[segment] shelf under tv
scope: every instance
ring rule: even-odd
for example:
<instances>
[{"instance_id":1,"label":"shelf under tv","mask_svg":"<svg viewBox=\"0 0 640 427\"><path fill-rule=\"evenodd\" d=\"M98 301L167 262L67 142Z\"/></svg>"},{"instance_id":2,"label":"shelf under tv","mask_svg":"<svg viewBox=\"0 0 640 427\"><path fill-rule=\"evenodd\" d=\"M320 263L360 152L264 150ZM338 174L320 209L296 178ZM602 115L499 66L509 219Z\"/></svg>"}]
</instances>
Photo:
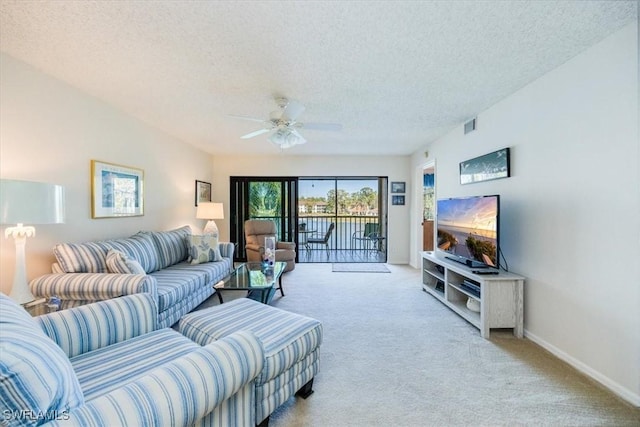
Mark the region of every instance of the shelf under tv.
<instances>
[{"instance_id":1,"label":"shelf under tv","mask_svg":"<svg viewBox=\"0 0 640 427\"><path fill-rule=\"evenodd\" d=\"M519 338L523 338L523 293L524 277L511 273L496 270L497 274L488 275L475 273L471 270L479 268L442 257L436 256L434 252L422 252L422 273L423 290L433 296L470 323L479 329L482 337L489 338L491 328L513 328L514 335ZM467 301L470 297L480 302L480 313L467 309ZM444 282L444 292L435 287ZM469 287L470 284L477 284L480 290L477 294L475 286Z\"/></svg>"}]
</instances>

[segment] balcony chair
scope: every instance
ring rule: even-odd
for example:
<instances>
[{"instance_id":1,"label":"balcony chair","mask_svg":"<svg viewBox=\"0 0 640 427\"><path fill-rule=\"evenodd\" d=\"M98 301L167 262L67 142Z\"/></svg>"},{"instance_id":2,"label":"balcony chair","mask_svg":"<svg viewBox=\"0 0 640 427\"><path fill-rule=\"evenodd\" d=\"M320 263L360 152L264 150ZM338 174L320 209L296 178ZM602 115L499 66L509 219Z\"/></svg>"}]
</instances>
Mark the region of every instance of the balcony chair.
<instances>
[{"instance_id":1,"label":"balcony chair","mask_svg":"<svg viewBox=\"0 0 640 427\"><path fill-rule=\"evenodd\" d=\"M329 255L329 242L332 232L335 227L335 223L331 222L326 232L323 237L315 236L310 236L307 240L307 245L318 244L325 245L327 256L328 259Z\"/></svg>"},{"instance_id":2,"label":"balcony chair","mask_svg":"<svg viewBox=\"0 0 640 427\"><path fill-rule=\"evenodd\" d=\"M377 223L366 223L364 230L360 230L353 233L351 237L351 248L352 252L359 246L364 250L365 254L373 253L377 253L378 251L382 251L382 242L384 239L379 231L379 227Z\"/></svg>"},{"instance_id":3,"label":"balcony chair","mask_svg":"<svg viewBox=\"0 0 640 427\"><path fill-rule=\"evenodd\" d=\"M264 249L265 236L277 236L276 223L270 220L246 220L244 226L246 255L249 262L261 262ZM296 246L294 242L290 242L276 241L276 249L275 260L279 262L286 262L285 272L294 270L296 254L295 250Z\"/></svg>"}]
</instances>

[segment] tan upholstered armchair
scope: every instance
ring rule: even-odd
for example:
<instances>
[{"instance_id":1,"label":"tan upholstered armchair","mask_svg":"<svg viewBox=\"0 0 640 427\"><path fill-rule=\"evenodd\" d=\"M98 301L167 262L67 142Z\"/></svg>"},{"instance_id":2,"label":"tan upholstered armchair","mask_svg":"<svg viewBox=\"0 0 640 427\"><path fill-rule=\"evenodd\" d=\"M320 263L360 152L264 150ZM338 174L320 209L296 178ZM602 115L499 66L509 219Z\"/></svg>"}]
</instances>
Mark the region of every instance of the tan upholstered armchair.
<instances>
[{"instance_id":1,"label":"tan upholstered armchair","mask_svg":"<svg viewBox=\"0 0 640 427\"><path fill-rule=\"evenodd\" d=\"M248 262L261 262L264 249L264 245L265 237L270 236L276 236L276 225L273 221L267 220L246 220L244 226L245 240L246 244L245 246ZM295 268L296 246L294 242L288 242L276 241L276 251L275 260L281 262L286 262L286 267L284 271L290 271Z\"/></svg>"}]
</instances>

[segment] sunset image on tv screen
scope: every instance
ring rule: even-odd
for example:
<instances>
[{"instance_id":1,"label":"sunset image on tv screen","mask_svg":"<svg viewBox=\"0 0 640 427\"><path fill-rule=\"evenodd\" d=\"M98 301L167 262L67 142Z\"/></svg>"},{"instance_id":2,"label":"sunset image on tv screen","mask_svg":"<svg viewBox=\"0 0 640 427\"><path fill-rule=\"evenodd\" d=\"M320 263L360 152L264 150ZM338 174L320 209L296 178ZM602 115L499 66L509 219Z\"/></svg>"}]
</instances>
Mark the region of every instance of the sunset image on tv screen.
<instances>
[{"instance_id":1,"label":"sunset image on tv screen","mask_svg":"<svg viewBox=\"0 0 640 427\"><path fill-rule=\"evenodd\" d=\"M497 235L498 201L497 195L486 197L475 197L460 199L448 199L438 200L437 211L438 248L453 254L482 262L491 266L497 266Z\"/></svg>"}]
</instances>

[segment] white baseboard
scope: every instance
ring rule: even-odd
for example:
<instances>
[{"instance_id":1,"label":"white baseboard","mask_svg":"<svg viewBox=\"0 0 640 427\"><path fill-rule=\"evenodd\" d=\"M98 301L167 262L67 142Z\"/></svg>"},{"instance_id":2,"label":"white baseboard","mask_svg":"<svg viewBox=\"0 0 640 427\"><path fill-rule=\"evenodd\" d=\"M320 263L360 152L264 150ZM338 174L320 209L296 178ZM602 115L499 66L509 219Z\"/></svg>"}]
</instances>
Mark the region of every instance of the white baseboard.
<instances>
[{"instance_id":1,"label":"white baseboard","mask_svg":"<svg viewBox=\"0 0 640 427\"><path fill-rule=\"evenodd\" d=\"M570 365L582 373L593 379L623 399L635 406L640 408L640 395L633 392L614 381L580 361L535 335L529 332L525 328L524 335L526 338L539 345L557 357Z\"/></svg>"}]
</instances>

